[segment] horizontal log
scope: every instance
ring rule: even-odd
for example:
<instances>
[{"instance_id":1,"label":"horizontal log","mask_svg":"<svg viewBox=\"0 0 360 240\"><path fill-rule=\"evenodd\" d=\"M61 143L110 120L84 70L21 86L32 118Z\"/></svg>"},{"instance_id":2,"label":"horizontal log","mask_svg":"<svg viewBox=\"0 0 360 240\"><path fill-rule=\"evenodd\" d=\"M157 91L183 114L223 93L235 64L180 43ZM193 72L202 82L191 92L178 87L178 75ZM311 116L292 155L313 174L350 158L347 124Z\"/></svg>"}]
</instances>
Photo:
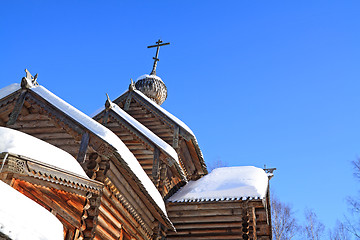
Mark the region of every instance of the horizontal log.
<instances>
[{"instance_id":1,"label":"horizontal log","mask_svg":"<svg viewBox=\"0 0 360 240\"><path fill-rule=\"evenodd\" d=\"M151 165L152 167L153 162L153 158L149 159L145 159L138 162L142 165Z\"/></svg>"},{"instance_id":2,"label":"horizontal log","mask_svg":"<svg viewBox=\"0 0 360 240\"><path fill-rule=\"evenodd\" d=\"M179 234L177 235L167 236L167 239L178 240L190 239L193 240L210 240L214 239L218 240L231 239L238 239L236 240L242 239L241 235L229 233L229 234L210 235L197 234L187 235L183 235Z\"/></svg>"},{"instance_id":3,"label":"horizontal log","mask_svg":"<svg viewBox=\"0 0 360 240\"><path fill-rule=\"evenodd\" d=\"M241 215L242 213L242 209L238 209L213 209L207 210L209 209L204 210L200 210L180 211L169 211L168 213L169 217L173 218L178 217L190 217L194 216L195 217L200 215L203 216L230 216Z\"/></svg>"},{"instance_id":4,"label":"horizontal log","mask_svg":"<svg viewBox=\"0 0 360 240\"><path fill-rule=\"evenodd\" d=\"M150 150L146 149L135 149L131 152L134 154L143 155L145 155L143 154L153 156L154 154L154 152Z\"/></svg>"},{"instance_id":5,"label":"horizontal log","mask_svg":"<svg viewBox=\"0 0 360 240\"><path fill-rule=\"evenodd\" d=\"M240 216L199 216L195 217L172 217L171 220L174 224L181 223L185 223L183 222L190 223L199 223L218 222L238 222L242 221L242 217Z\"/></svg>"},{"instance_id":6,"label":"horizontal log","mask_svg":"<svg viewBox=\"0 0 360 240\"><path fill-rule=\"evenodd\" d=\"M50 127L54 128L55 126L49 119L43 120L35 120L27 121L29 120L24 121L19 118L18 119L14 125L14 128L20 128L20 127L25 129L28 128L52 128Z\"/></svg>"},{"instance_id":7,"label":"horizontal log","mask_svg":"<svg viewBox=\"0 0 360 240\"><path fill-rule=\"evenodd\" d=\"M46 133L40 133L32 134L32 136L45 140L50 139L67 139L72 138L72 136L65 132L61 132L63 133L54 133L50 134Z\"/></svg>"},{"instance_id":8,"label":"horizontal log","mask_svg":"<svg viewBox=\"0 0 360 240\"><path fill-rule=\"evenodd\" d=\"M136 158L140 161L141 160L152 159L153 157L153 155L149 155L148 153L148 155L142 154L134 154Z\"/></svg>"},{"instance_id":9,"label":"horizontal log","mask_svg":"<svg viewBox=\"0 0 360 240\"><path fill-rule=\"evenodd\" d=\"M41 121L50 120L50 118L48 116L40 114L36 113L38 114L31 114L24 116L19 116L18 120L23 121Z\"/></svg>"},{"instance_id":10,"label":"horizontal log","mask_svg":"<svg viewBox=\"0 0 360 240\"><path fill-rule=\"evenodd\" d=\"M125 144L129 149L130 150L145 150L143 145L137 144L129 144L128 142L124 142Z\"/></svg>"},{"instance_id":11,"label":"horizontal log","mask_svg":"<svg viewBox=\"0 0 360 240\"><path fill-rule=\"evenodd\" d=\"M195 235L194 234L207 236L220 235L227 236L230 234L232 234L240 236L242 235L242 226L240 226L237 228L219 228L221 229L213 228L213 227L209 225L208 227L210 228L206 229L201 229L181 230L177 230L177 232L170 232L169 231L168 236L171 236L188 235L188 237Z\"/></svg>"},{"instance_id":12,"label":"horizontal log","mask_svg":"<svg viewBox=\"0 0 360 240\"><path fill-rule=\"evenodd\" d=\"M128 133L127 135L120 135L116 133L118 132L113 132L123 141L134 141L135 139L133 136Z\"/></svg>"},{"instance_id":13,"label":"horizontal log","mask_svg":"<svg viewBox=\"0 0 360 240\"><path fill-rule=\"evenodd\" d=\"M176 203L169 202L167 203L168 207L168 212L174 211L191 210L213 209L223 209L240 208L244 208L244 206L259 208L263 208L262 201L263 200L256 200L248 201L237 200L233 201L227 201L199 202L174 202Z\"/></svg>"},{"instance_id":14,"label":"horizontal log","mask_svg":"<svg viewBox=\"0 0 360 240\"><path fill-rule=\"evenodd\" d=\"M235 228L242 227L242 223L238 221L236 222L228 222L224 223L222 222L204 223L193 223L189 224L185 223L180 223L175 226L178 232L179 231L191 229L209 229L209 227L214 228Z\"/></svg>"}]
</instances>

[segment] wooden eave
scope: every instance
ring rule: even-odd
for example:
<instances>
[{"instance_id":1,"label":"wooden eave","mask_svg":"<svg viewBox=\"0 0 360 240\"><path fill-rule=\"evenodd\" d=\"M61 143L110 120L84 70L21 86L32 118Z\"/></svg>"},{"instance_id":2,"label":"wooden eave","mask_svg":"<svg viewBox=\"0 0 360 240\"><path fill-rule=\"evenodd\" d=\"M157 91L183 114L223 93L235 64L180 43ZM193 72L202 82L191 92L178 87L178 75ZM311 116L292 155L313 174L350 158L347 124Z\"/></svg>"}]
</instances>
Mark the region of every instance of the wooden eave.
<instances>
[{"instance_id":1,"label":"wooden eave","mask_svg":"<svg viewBox=\"0 0 360 240\"><path fill-rule=\"evenodd\" d=\"M84 197L89 192L99 195L102 193L103 184L94 180L85 178L81 176L63 169L60 169L54 166L23 156L6 152L0 153L0 163L1 169L0 174L11 174L16 175L16 178L24 180L31 183L56 189L77 194Z\"/></svg>"},{"instance_id":2,"label":"wooden eave","mask_svg":"<svg viewBox=\"0 0 360 240\"><path fill-rule=\"evenodd\" d=\"M152 103L149 103L150 99L146 99L135 91L128 91L113 101L115 103L128 112L137 120L137 116L132 115L129 111L131 107L131 99L133 99L150 112L158 119L166 125L172 129L174 135L174 129L177 128L179 129L179 134L187 143L190 149L194 149L196 155L193 155L193 162L196 167L198 176L195 179L207 174L207 170L205 162L201 151L197 141L194 135L183 128L165 114L155 107L154 107ZM124 105L128 103L125 101L129 102L130 106L129 110L124 109ZM161 135L157 134L161 138L162 138L171 145L173 144L170 140L166 140ZM152 130L150 126L149 128L144 122L143 124L151 130ZM152 131L155 133L156 135L156 131Z\"/></svg>"}]
</instances>

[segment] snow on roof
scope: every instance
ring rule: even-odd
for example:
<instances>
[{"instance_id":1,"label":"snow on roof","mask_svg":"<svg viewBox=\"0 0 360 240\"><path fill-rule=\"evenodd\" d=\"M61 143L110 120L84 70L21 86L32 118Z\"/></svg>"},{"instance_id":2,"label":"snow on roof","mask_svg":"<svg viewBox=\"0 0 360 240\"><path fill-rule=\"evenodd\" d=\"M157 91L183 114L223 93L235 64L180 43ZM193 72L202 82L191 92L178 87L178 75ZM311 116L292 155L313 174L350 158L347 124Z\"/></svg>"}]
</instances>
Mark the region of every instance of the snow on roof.
<instances>
[{"instance_id":1,"label":"snow on roof","mask_svg":"<svg viewBox=\"0 0 360 240\"><path fill-rule=\"evenodd\" d=\"M178 156L175 150L168 144L160 138L150 130L136 120L117 105L113 103L111 105L113 111L129 123L129 124L140 132L148 138L154 143L161 149L173 158L178 163L179 163Z\"/></svg>"},{"instance_id":2,"label":"snow on roof","mask_svg":"<svg viewBox=\"0 0 360 240\"><path fill-rule=\"evenodd\" d=\"M0 201L0 231L9 237L14 240L64 240L63 231L63 225L56 217L44 208L24 195L9 186L0 180L0 190L1 194Z\"/></svg>"},{"instance_id":3,"label":"snow on roof","mask_svg":"<svg viewBox=\"0 0 360 240\"><path fill-rule=\"evenodd\" d=\"M140 181L150 196L155 202L165 215L167 216L165 204L159 192L153 183L147 175L137 160L134 156L126 146L113 132L66 102L58 97L42 86L33 86L30 90L34 92L43 98L51 104L70 117L82 125L100 138L107 142L115 148L122 158L128 165L132 171L137 177Z\"/></svg>"},{"instance_id":4,"label":"snow on roof","mask_svg":"<svg viewBox=\"0 0 360 240\"><path fill-rule=\"evenodd\" d=\"M50 165L63 169L67 171L72 172L81 176L88 179L86 174L80 165L74 157L68 153L50 144L39 139L19 131L12 129L4 127L0 127L0 152L10 152L16 154L25 156Z\"/></svg>"},{"instance_id":5,"label":"snow on roof","mask_svg":"<svg viewBox=\"0 0 360 240\"><path fill-rule=\"evenodd\" d=\"M268 184L268 178L263 169L250 166L244 166L240 167L227 167L214 169L211 173L195 181L191 181L167 200L171 202L206 201L230 200L251 199L263 199L266 195Z\"/></svg>"},{"instance_id":6,"label":"snow on roof","mask_svg":"<svg viewBox=\"0 0 360 240\"><path fill-rule=\"evenodd\" d=\"M143 74L145 75L142 75L136 79L136 81L140 81L139 80L147 78L151 78L159 80L162 82L163 82L161 78L159 76L155 75Z\"/></svg>"},{"instance_id":7,"label":"snow on roof","mask_svg":"<svg viewBox=\"0 0 360 240\"><path fill-rule=\"evenodd\" d=\"M20 89L20 84L16 83L12 84L8 86L1 89L0 90L0 99L1 99Z\"/></svg>"},{"instance_id":8,"label":"snow on roof","mask_svg":"<svg viewBox=\"0 0 360 240\"><path fill-rule=\"evenodd\" d=\"M151 104L161 112L168 117L178 125L193 136L194 138L195 136L191 129L184 123L176 117L167 111L155 102L154 101L150 99L146 96L140 91L135 89L134 91L138 94L144 98L148 100L149 103Z\"/></svg>"}]
</instances>

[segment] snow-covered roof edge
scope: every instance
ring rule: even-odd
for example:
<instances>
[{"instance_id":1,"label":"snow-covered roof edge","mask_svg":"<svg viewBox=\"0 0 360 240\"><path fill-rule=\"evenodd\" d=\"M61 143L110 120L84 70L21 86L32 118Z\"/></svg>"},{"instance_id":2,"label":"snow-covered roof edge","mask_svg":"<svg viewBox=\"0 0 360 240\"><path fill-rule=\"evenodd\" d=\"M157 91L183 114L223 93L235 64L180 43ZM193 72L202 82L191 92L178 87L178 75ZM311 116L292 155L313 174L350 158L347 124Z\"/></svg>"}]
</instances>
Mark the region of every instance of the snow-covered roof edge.
<instances>
[{"instance_id":1,"label":"snow-covered roof edge","mask_svg":"<svg viewBox=\"0 0 360 240\"><path fill-rule=\"evenodd\" d=\"M269 181L267 175L263 169L251 166L244 166L240 167L227 167L214 169L211 173L195 181L191 181L179 190L166 201L171 202L191 202L214 201L223 201L246 200L259 200L265 199L267 194Z\"/></svg>"},{"instance_id":2,"label":"snow-covered roof edge","mask_svg":"<svg viewBox=\"0 0 360 240\"><path fill-rule=\"evenodd\" d=\"M42 140L17 130L5 127L0 127L0 152L8 152L27 157L46 164L59 169L81 176L82 178L89 179L85 172L76 159L71 155L65 151Z\"/></svg>"}]
</instances>

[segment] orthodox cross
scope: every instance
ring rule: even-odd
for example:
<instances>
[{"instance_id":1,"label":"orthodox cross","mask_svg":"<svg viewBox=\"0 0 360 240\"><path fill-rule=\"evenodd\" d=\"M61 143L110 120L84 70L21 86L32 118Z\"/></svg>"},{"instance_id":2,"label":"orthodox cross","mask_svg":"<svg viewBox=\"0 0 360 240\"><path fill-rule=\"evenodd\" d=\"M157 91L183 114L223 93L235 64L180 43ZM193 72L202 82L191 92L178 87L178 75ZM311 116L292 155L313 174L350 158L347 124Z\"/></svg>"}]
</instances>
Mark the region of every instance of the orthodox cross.
<instances>
[{"instance_id":1,"label":"orthodox cross","mask_svg":"<svg viewBox=\"0 0 360 240\"><path fill-rule=\"evenodd\" d=\"M157 56L153 57L154 61L152 72L151 71L150 75L156 75L156 71L157 63L159 60L159 58L158 58L160 46L168 45L171 43L164 43L159 39L156 43L156 45L153 45L146 47L149 48L157 47L156 55Z\"/></svg>"}]
</instances>

